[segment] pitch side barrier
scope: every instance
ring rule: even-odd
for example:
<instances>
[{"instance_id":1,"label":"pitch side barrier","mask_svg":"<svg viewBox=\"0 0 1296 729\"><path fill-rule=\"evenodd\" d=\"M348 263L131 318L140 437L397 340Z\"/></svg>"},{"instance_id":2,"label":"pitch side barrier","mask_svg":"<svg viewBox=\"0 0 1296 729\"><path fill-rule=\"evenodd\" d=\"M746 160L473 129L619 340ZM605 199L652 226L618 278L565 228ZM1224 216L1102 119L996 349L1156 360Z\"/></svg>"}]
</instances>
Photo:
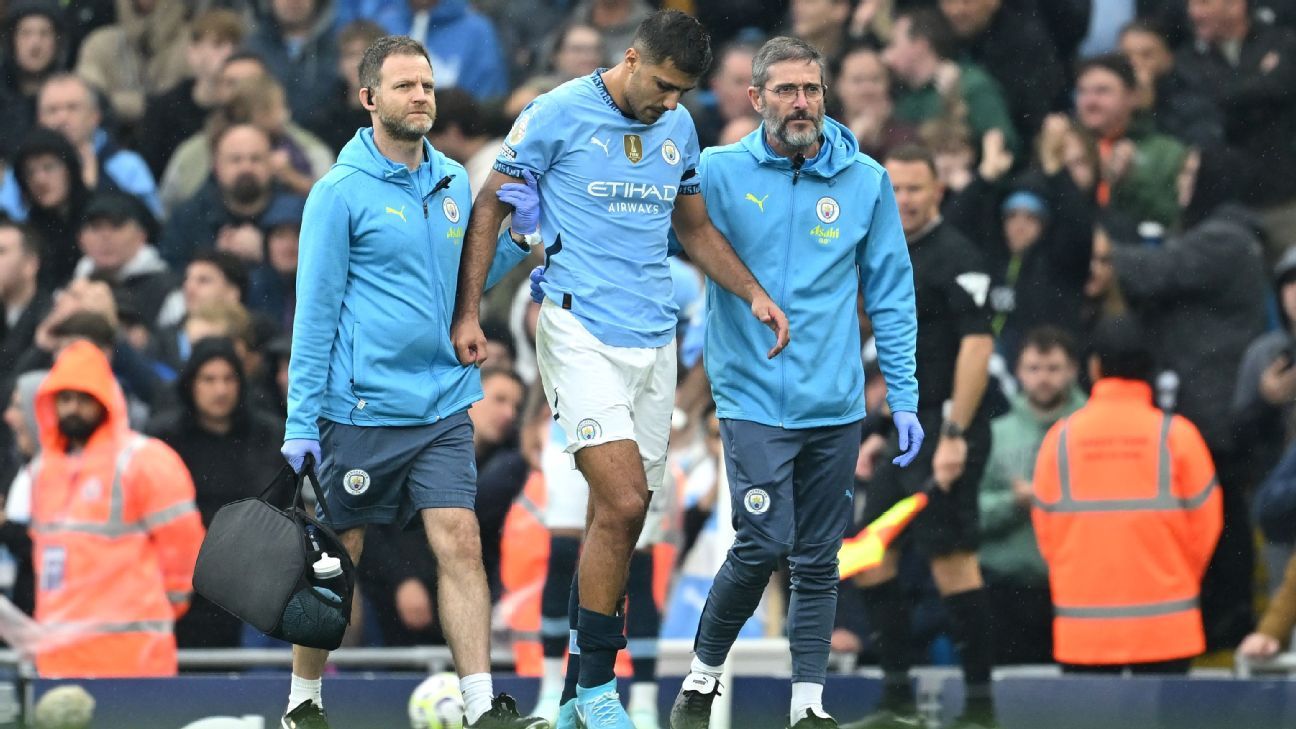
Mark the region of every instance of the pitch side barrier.
<instances>
[{"instance_id":1,"label":"pitch side barrier","mask_svg":"<svg viewBox=\"0 0 1296 729\"><path fill-rule=\"evenodd\" d=\"M1018 667L996 670L994 689L1003 729L1288 729L1296 727L1296 682L1285 675L1296 668L1296 652L1262 664L1246 663L1235 673L1222 670L1199 671L1186 678L1062 677L1054 666ZM285 649L181 650L182 676L169 679L61 681L34 678L13 652L0 652L0 669L9 675L0 679L0 729L17 729L38 698L55 686L74 682L86 688L96 700L94 729L274 729L284 705L290 653ZM330 663L339 669L325 678L332 724L349 729L404 729L408 696L428 672L448 669L450 655L445 647L403 648L359 648L338 650ZM726 693L733 700L725 723L712 722L712 729L783 729L789 697L787 641L764 639L738 642L731 663L735 668ZM870 668L830 675L825 688L825 705L845 723L869 712L881 696L880 672ZM957 669L933 666L914 671L923 712L934 722L947 722L960 712L964 694ZM689 640L662 643L661 709L664 716L688 666ZM495 683L527 706L536 699L538 680L501 674ZM508 650L494 653L498 671L509 664ZM224 671L230 665L243 667L239 672Z\"/></svg>"}]
</instances>

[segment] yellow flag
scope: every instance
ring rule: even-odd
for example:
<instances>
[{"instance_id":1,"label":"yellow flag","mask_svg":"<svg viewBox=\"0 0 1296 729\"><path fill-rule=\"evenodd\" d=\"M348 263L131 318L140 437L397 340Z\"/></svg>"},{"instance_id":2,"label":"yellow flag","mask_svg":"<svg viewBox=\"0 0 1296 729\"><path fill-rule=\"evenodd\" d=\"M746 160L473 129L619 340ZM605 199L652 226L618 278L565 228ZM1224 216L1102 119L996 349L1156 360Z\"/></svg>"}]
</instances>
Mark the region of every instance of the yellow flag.
<instances>
[{"instance_id":1,"label":"yellow flag","mask_svg":"<svg viewBox=\"0 0 1296 729\"><path fill-rule=\"evenodd\" d=\"M880 565L888 547L903 530L928 504L928 494L919 492L898 502L853 538L843 541L838 557L839 561L840 579L847 579L863 571Z\"/></svg>"}]
</instances>

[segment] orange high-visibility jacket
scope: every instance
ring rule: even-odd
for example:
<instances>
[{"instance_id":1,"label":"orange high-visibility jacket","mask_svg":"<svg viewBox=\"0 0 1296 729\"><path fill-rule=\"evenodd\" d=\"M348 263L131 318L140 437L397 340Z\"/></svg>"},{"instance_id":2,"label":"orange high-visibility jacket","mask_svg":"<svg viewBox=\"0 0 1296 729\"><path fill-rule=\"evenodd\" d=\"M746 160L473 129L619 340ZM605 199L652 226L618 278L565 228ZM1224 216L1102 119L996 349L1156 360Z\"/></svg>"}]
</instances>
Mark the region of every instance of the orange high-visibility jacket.
<instances>
[{"instance_id":1,"label":"orange high-visibility jacket","mask_svg":"<svg viewBox=\"0 0 1296 729\"><path fill-rule=\"evenodd\" d=\"M1108 378L1095 383L1089 404L1054 425L1042 443L1035 470L1033 521L1042 555L1048 564L1054 608L1055 659L1066 664L1115 665L1180 659L1199 655L1206 648L1198 600L1202 579L1222 527L1222 502L1210 453L1196 427L1180 416L1166 414L1153 406L1151 387L1141 382Z\"/></svg>"},{"instance_id":2,"label":"orange high-visibility jacket","mask_svg":"<svg viewBox=\"0 0 1296 729\"><path fill-rule=\"evenodd\" d=\"M542 518L547 498L543 474L537 470L530 473L522 493L516 497L504 523L501 546L501 579L503 594L497 608L512 632L516 674L524 676L540 676L543 671L543 654L540 640L541 600L547 572L550 536Z\"/></svg>"},{"instance_id":3,"label":"orange high-visibility jacket","mask_svg":"<svg viewBox=\"0 0 1296 729\"><path fill-rule=\"evenodd\" d=\"M188 608L195 562L204 534L190 474L178 455L161 441L147 438L129 430L125 400L104 354L86 341L68 346L36 393L36 410L43 452L33 472L31 536L36 577L36 618L44 633L37 650L37 669L41 676L102 677L166 676L178 672L173 623ZM108 416L79 453L67 454L65 438L58 429L56 394L66 389L89 393L105 407Z\"/></svg>"}]
</instances>

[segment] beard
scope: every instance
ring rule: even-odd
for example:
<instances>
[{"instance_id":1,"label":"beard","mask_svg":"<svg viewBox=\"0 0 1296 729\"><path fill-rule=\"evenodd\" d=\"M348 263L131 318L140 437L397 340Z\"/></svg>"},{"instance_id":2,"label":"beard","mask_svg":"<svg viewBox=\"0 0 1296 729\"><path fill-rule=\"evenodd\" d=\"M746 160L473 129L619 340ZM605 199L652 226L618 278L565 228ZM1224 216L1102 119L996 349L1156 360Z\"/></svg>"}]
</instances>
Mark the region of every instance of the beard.
<instances>
[{"instance_id":1,"label":"beard","mask_svg":"<svg viewBox=\"0 0 1296 729\"><path fill-rule=\"evenodd\" d=\"M1033 406L1039 410L1047 412L1055 410L1062 405L1068 394L1067 390L1063 389L1055 392L1027 393L1027 399Z\"/></svg>"},{"instance_id":2,"label":"beard","mask_svg":"<svg viewBox=\"0 0 1296 729\"><path fill-rule=\"evenodd\" d=\"M91 421L75 414L60 417L58 421L58 429L69 441L86 442L102 423L102 419Z\"/></svg>"},{"instance_id":3,"label":"beard","mask_svg":"<svg viewBox=\"0 0 1296 729\"><path fill-rule=\"evenodd\" d=\"M435 113L430 110L425 122L416 122L401 114L389 114L379 106L378 115L378 120L387 134L394 139L405 142L412 142L422 139L433 127L435 120Z\"/></svg>"},{"instance_id":4,"label":"beard","mask_svg":"<svg viewBox=\"0 0 1296 729\"><path fill-rule=\"evenodd\" d=\"M779 118L776 111L766 103L761 110L761 116L768 128L773 130L775 138L785 147L792 150L806 150L815 144L821 135L824 119L823 112L815 116L808 111L794 111L784 118ZM813 125L813 129L805 131L790 131L789 126L793 121L810 121Z\"/></svg>"},{"instance_id":5,"label":"beard","mask_svg":"<svg viewBox=\"0 0 1296 729\"><path fill-rule=\"evenodd\" d=\"M228 194L231 200L240 205L248 205L254 203L263 197L268 191L268 187L260 179L250 172L246 172L237 176L228 190Z\"/></svg>"}]
</instances>

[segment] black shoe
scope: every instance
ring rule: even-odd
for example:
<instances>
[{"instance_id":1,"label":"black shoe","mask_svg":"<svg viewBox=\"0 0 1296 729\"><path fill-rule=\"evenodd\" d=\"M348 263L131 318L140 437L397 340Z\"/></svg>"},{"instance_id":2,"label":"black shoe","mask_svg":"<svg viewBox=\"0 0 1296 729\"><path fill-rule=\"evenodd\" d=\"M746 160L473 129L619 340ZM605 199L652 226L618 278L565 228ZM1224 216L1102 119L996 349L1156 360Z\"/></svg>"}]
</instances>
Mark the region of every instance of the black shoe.
<instances>
[{"instance_id":1,"label":"black shoe","mask_svg":"<svg viewBox=\"0 0 1296 729\"><path fill-rule=\"evenodd\" d=\"M281 718L281 729L330 729L324 710L308 698Z\"/></svg>"},{"instance_id":2,"label":"black shoe","mask_svg":"<svg viewBox=\"0 0 1296 729\"><path fill-rule=\"evenodd\" d=\"M720 695L720 683L715 677L696 674L690 674L685 680L672 706L669 718L669 729L708 729L712 703L716 696Z\"/></svg>"},{"instance_id":3,"label":"black shoe","mask_svg":"<svg viewBox=\"0 0 1296 729\"><path fill-rule=\"evenodd\" d=\"M523 717L519 714L515 700L507 694L501 693L492 700L491 709L479 717L476 722L466 725L465 729L550 729L550 724L546 719L539 717Z\"/></svg>"},{"instance_id":4,"label":"black shoe","mask_svg":"<svg viewBox=\"0 0 1296 729\"><path fill-rule=\"evenodd\" d=\"M888 709L882 708L858 721L843 725L840 729L921 729L926 725L916 710L894 709Z\"/></svg>"},{"instance_id":5,"label":"black shoe","mask_svg":"<svg viewBox=\"0 0 1296 729\"><path fill-rule=\"evenodd\" d=\"M813 709L807 709L804 716L798 720L795 724L791 725L788 729L839 729L839 726L835 719L825 714L821 716L816 713Z\"/></svg>"}]
</instances>

